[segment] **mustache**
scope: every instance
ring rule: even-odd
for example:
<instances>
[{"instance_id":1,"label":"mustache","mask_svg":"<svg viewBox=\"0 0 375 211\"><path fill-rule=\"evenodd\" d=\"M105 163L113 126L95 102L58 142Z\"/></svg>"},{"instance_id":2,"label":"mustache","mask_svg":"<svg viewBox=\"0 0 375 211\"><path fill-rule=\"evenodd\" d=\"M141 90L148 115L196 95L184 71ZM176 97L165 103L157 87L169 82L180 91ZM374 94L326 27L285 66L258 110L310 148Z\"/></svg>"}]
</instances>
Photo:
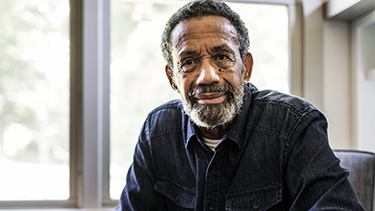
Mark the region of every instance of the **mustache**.
<instances>
[{"instance_id":1,"label":"mustache","mask_svg":"<svg viewBox=\"0 0 375 211\"><path fill-rule=\"evenodd\" d=\"M200 85L196 87L190 87L188 91L188 96L191 97L192 97L198 94L207 93L220 92L229 93L233 93L232 88L229 84L225 84L223 85Z\"/></svg>"}]
</instances>

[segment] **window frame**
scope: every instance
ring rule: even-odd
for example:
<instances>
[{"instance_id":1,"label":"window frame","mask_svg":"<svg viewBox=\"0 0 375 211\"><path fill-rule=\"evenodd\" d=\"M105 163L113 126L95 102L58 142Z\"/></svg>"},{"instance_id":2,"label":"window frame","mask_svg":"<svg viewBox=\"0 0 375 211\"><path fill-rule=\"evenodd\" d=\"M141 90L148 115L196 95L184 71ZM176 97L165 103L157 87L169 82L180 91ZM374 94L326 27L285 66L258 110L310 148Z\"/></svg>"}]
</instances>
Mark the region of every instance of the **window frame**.
<instances>
[{"instance_id":1,"label":"window frame","mask_svg":"<svg viewBox=\"0 0 375 211\"><path fill-rule=\"evenodd\" d=\"M302 35L302 19L303 15L302 10L302 1L296 0L224 0L227 2L251 3L266 4L283 5L288 7L289 29L289 63L289 81L290 93L302 97L303 95L303 69L302 48L303 44Z\"/></svg>"},{"instance_id":2,"label":"window frame","mask_svg":"<svg viewBox=\"0 0 375 211\"><path fill-rule=\"evenodd\" d=\"M110 165L109 157L110 151L110 126L109 122L110 114L110 70L110 0L70 0L70 130L70 196L68 200L34 201L0 201L0 208L91 208L114 207L118 204L118 200L112 200L109 195ZM270 4L284 5L288 7L289 25L289 73L290 93L302 96L302 28L301 23L302 19L301 2L297 0L230 0L226 2Z\"/></svg>"}]
</instances>

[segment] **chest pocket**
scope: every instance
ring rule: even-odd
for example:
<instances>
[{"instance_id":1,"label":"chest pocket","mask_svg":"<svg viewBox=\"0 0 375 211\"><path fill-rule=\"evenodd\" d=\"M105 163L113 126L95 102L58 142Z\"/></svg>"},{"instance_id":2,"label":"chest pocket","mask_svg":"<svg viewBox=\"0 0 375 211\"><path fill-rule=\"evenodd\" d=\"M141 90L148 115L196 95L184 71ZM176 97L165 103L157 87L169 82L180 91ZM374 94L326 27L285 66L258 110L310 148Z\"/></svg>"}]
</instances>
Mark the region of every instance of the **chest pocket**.
<instances>
[{"instance_id":1,"label":"chest pocket","mask_svg":"<svg viewBox=\"0 0 375 211\"><path fill-rule=\"evenodd\" d=\"M261 211L267 210L271 208L282 201L282 190L281 185L276 185L274 186L269 186L261 188L252 189L247 191L242 191L228 194L226 198L226 211L248 211L252 210Z\"/></svg>"},{"instance_id":2,"label":"chest pocket","mask_svg":"<svg viewBox=\"0 0 375 211\"><path fill-rule=\"evenodd\" d=\"M174 210L178 211L194 209L195 207L195 196L194 192L180 185L176 182L169 179L163 179L158 179L154 187L155 190L167 198L167 205L169 209L170 210Z\"/></svg>"}]
</instances>

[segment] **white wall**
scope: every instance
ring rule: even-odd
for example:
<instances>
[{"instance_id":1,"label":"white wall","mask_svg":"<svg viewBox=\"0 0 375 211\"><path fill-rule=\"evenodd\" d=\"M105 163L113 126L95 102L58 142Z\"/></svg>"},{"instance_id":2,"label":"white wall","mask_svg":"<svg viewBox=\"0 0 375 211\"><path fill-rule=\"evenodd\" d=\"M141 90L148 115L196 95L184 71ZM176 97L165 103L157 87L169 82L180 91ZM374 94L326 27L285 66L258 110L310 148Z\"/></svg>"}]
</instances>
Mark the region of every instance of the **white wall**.
<instances>
[{"instance_id":1,"label":"white wall","mask_svg":"<svg viewBox=\"0 0 375 211\"><path fill-rule=\"evenodd\" d=\"M325 21L323 24L323 75L323 108L328 120L329 126L329 136L333 147L338 149L355 148L355 144L351 139L353 131L351 129L352 126L350 101L351 97L350 72L350 47L349 24L343 22L331 21Z\"/></svg>"},{"instance_id":2,"label":"white wall","mask_svg":"<svg viewBox=\"0 0 375 211\"><path fill-rule=\"evenodd\" d=\"M311 102L325 114L328 120L328 134L332 148L337 149L350 149L355 148L355 144L352 139L352 126L350 106L351 91L350 84L350 35L349 24L345 22L329 21L324 19L323 3L319 0L303 0L303 44L303 86L303 96Z\"/></svg>"},{"instance_id":3,"label":"white wall","mask_svg":"<svg viewBox=\"0 0 375 211\"><path fill-rule=\"evenodd\" d=\"M375 69L375 9L373 12L355 21L352 26L352 60L353 58L352 71L353 97L353 101L355 104L353 107L353 118L354 122L353 135L353 140L356 140L358 149L370 151L375 151L375 78L368 73Z\"/></svg>"},{"instance_id":4,"label":"white wall","mask_svg":"<svg viewBox=\"0 0 375 211\"><path fill-rule=\"evenodd\" d=\"M323 59L322 61L323 55L323 45L322 45L324 37L323 36L323 16L321 6L321 1L317 0L304 0L302 5L303 13L303 21L302 25L303 43L303 97L307 99L317 107L322 110L324 110L323 105Z\"/></svg>"},{"instance_id":5,"label":"white wall","mask_svg":"<svg viewBox=\"0 0 375 211\"><path fill-rule=\"evenodd\" d=\"M355 44L365 46L360 52L353 49L354 38L352 36L352 28L355 24L345 21L334 21L325 19L325 17L322 0L303 0L303 96L315 105L326 115L329 125L328 131L331 145L333 149L357 149L369 151L375 151L375 79L365 79L367 69L371 66L375 67L375 23L366 28L367 35L363 35ZM362 58L354 61L353 58Z\"/></svg>"}]
</instances>

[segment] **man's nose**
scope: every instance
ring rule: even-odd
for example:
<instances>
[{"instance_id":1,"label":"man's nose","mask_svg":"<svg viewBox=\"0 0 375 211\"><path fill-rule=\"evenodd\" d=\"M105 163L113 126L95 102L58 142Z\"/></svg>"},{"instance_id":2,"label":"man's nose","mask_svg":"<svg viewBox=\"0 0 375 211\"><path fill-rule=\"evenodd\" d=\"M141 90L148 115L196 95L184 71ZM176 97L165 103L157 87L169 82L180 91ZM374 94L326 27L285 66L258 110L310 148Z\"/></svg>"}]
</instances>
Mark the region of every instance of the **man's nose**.
<instances>
[{"instance_id":1,"label":"man's nose","mask_svg":"<svg viewBox=\"0 0 375 211\"><path fill-rule=\"evenodd\" d=\"M203 61L200 68L199 73L199 75L196 81L197 85L209 85L213 83L217 83L220 82L220 77L218 74L218 69L208 61Z\"/></svg>"}]
</instances>

